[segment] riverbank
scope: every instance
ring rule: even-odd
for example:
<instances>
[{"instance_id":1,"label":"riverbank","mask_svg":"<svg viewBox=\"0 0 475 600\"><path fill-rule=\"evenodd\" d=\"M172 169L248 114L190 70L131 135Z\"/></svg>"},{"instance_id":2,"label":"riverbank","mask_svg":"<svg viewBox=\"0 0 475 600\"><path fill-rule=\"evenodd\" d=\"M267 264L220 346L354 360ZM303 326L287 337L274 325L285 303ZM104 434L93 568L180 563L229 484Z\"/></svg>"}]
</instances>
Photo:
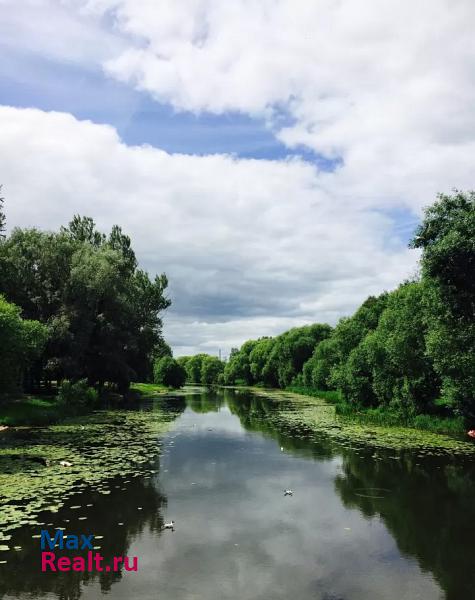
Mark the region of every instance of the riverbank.
<instances>
[{"instance_id":1,"label":"riverbank","mask_svg":"<svg viewBox=\"0 0 475 600\"><path fill-rule=\"evenodd\" d=\"M54 423L66 417L63 405L62 407L54 396L25 396L20 398L10 399L0 402L0 426L10 426L36 425L40 426Z\"/></svg>"},{"instance_id":2,"label":"riverbank","mask_svg":"<svg viewBox=\"0 0 475 600\"><path fill-rule=\"evenodd\" d=\"M335 405L336 413L341 416L346 416L361 423L366 424L415 429L445 434L458 434L463 435L467 429L463 417L451 417L432 414L405 415L400 412L385 406L373 407L360 407L356 409L342 398L340 392L336 390L324 391L298 386L289 386L286 391L325 400ZM441 409L445 406L441 403Z\"/></svg>"},{"instance_id":3,"label":"riverbank","mask_svg":"<svg viewBox=\"0 0 475 600\"><path fill-rule=\"evenodd\" d=\"M79 409L73 403L67 405L59 401L57 395L53 393L38 395L23 395L19 397L7 398L0 401L0 426L16 427L21 426L43 426L57 424L77 414ZM117 405L118 401L125 403L141 397L157 397L171 392L171 389L159 384L136 383L131 386L129 393L123 400L116 394L107 394L99 401L98 406L92 407L83 406L79 411L83 414L88 414L101 407L108 407L114 400Z\"/></svg>"},{"instance_id":4,"label":"riverbank","mask_svg":"<svg viewBox=\"0 0 475 600\"><path fill-rule=\"evenodd\" d=\"M244 393L251 392L255 395L271 399L276 407L268 417L277 426L283 428L300 428L308 434L322 434L343 445L363 444L379 448L384 448L397 450L414 449L427 454L475 455L475 443L458 435L449 435L425 430L399 426L389 426L363 422L352 416L338 414L335 404L324 399L284 390L239 386L225 386Z\"/></svg>"}]
</instances>

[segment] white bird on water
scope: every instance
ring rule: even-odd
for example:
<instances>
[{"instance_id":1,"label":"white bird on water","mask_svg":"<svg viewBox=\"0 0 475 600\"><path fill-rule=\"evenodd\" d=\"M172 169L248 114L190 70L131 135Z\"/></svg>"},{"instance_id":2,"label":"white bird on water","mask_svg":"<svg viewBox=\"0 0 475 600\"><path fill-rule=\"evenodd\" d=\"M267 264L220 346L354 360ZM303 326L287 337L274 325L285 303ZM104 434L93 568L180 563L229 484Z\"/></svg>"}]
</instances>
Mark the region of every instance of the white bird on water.
<instances>
[{"instance_id":1,"label":"white bird on water","mask_svg":"<svg viewBox=\"0 0 475 600\"><path fill-rule=\"evenodd\" d=\"M284 490L284 496L293 496L293 491L291 489L288 489Z\"/></svg>"},{"instance_id":2,"label":"white bird on water","mask_svg":"<svg viewBox=\"0 0 475 600\"><path fill-rule=\"evenodd\" d=\"M173 531L174 531L174 525L175 523L172 519L172 521L164 523L164 529L169 529Z\"/></svg>"}]
</instances>

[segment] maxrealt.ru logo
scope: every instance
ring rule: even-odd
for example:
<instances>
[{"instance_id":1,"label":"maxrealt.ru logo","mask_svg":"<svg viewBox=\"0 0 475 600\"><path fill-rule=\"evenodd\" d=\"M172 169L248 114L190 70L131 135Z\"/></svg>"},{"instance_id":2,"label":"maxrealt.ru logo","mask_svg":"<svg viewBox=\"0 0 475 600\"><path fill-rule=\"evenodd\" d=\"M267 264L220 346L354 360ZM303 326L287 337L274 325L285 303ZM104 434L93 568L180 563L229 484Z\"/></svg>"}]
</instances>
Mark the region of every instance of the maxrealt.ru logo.
<instances>
[{"instance_id":1,"label":"maxrealt.ru logo","mask_svg":"<svg viewBox=\"0 0 475 600\"><path fill-rule=\"evenodd\" d=\"M94 534L87 535L83 534L78 535L72 534L66 534L61 530L56 530L54 536L50 535L49 531L45 530L41 530L41 571L70 571L83 572L87 571L110 572L115 572L120 571L122 567L129 571L138 571L138 558L125 556L113 556L110 564L104 564L104 557L98 552L94 552ZM74 550L87 553L86 555L66 556L57 555L57 551Z\"/></svg>"}]
</instances>

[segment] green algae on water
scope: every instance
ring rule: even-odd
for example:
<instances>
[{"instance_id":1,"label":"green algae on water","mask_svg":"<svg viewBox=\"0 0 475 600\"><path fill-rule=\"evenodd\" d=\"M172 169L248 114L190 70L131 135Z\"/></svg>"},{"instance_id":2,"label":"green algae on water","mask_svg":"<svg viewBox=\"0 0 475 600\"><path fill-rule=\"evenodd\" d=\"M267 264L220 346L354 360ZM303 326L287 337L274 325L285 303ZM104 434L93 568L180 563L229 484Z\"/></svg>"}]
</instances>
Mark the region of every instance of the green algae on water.
<instances>
[{"instance_id":1,"label":"green algae on water","mask_svg":"<svg viewBox=\"0 0 475 600\"><path fill-rule=\"evenodd\" d=\"M475 456L475 444L442 434L402 427L367 425L352 421L350 417L337 416L334 405L327 403L323 400L286 391L272 390L264 390L257 388L248 388L254 395L271 400L273 404L273 409L268 411L265 418L279 428L292 428L293 433L300 428L302 436L323 435L344 446L346 444L370 446L376 449L391 449L396 451L409 450L416 450L426 455L470 455Z\"/></svg>"},{"instance_id":2,"label":"green algae on water","mask_svg":"<svg viewBox=\"0 0 475 600\"><path fill-rule=\"evenodd\" d=\"M33 428L12 428L8 435L3 435L0 441L0 527L2 535L1 541L7 541L6 534L21 525L35 524L40 511L58 512L70 495L90 486L104 494L110 494L106 481L118 475L134 476L147 472L146 466L160 450L157 444L157 436L167 431L170 423L176 416L176 412L162 408L158 400L146 410L128 410L98 411L82 417L76 417L57 425ZM74 466L65 470L59 463L63 459L71 460Z\"/></svg>"}]
</instances>

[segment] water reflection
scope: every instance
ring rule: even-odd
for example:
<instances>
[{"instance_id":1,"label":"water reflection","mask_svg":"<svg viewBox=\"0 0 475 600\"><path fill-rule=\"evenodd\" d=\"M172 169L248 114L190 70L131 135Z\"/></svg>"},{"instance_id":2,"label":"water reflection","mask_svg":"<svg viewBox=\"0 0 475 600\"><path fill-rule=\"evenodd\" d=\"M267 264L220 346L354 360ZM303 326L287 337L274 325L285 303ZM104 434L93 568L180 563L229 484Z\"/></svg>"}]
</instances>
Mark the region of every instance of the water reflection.
<instances>
[{"instance_id":1,"label":"water reflection","mask_svg":"<svg viewBox=\"0 0 475 600\"><path fill-rule=\"evenodd\" d=\"M396 453L338 446L323 436L312 436L304 428L291 427L275 418L274 402L251 394L227 390L186 396L186 408L163 443L158 475L112 481L110 495L86 493L70 500L67 505L81 504L88 518L78 522L80 511L64 508L54 517L55 526L70 518L67 529L103 535L101 553L107 557L126 554L139 557L139 572L114 574L40 573L38 543L25 528L11 543L24 547L0 573L1 598L50 598L94 600L109 592L116 600L142 599L259 600L287 598L321 600L467 600L474 597L475 564L471 541L475 538L475 464L411 452ZM163 520L176 520L176 532L161 531ZM283 497L283 489L290 487L296 492L292 498Z\"/></svg>"},{"instance_id":2,"label":"water reflection","mask_svg":"<svg viewBox=\"0 0 475 600\"><path fill-rule=\"evenodd\" d=\"M221 392L230 411L238 417L242 426L248 431L258 432L273 439L277 440L282 449L295 455L303 457L311 457L317 459L330 458L335 455L335 448L328 438L321 436L316 439L312 438L309 431L303 427L290 427L272 418L275 408L276 402L270 399L247 392L226 389Z\"/></svg>"},{"instance_id":3,"label":"water reflection","mask_svg":"<svg viewBox=\"0 0 475 600\"><path fill-rule=\"evenodd\" d=\"M470 599L475 597L475 466L474 460L449 459L412 451L393 452L362 447L352 450L302 434L301 430L293 432L286 429L286 436L268 418L273 403L260 397L240 394L237 398L228 393L227 401L233 413L237 414L246 429L264 432L274 438L289 451L297 451L299 455L311 454L314 458L338 455L342 457L341 472L334 478L335 488L346 508L356 508L367 518L379 517L393 536L401 553L416 558L422 570L432 572L446 594L446 600Z\"/></svg>"},{"instance_id":4,"label":"water reflection","mask_svg":"<svg viewBox=\"0 0 475 600\"><path fill-rule=\"evenodd\" d=\"M161 534L163 522L162 512L167 503L152 476L144 477L116 478L109 482L111 493L107 495L91 490L69 498L66 505L53 515L47 512L40 514L39 521L46 520L45 525L38 527L25 527L15 533L10 546L22 547L20 551L8 554L8 569L0 569L0 598L28 597L39 598L52 594L60 600L78 600L87 586L96 581L102 593L108 593L114 584L122 579L122 570L117 572L41 572L41 557L40 540L31 536L38 534L40 529L47 529L54 536L56 526L65 528L65 533L101 536L94 543L101 546L99 551L104 558L104 564L112 563L112 557L130 555L130 547L134 540L145 531ZM57 554L63 556L87 556L85 551L63 551ZM159 468L157 460L154 470ZM71 505L81 507L71 509Z\"/></svg>"},{"instance_id":5,"label":"water reflection","mask_svg":"<svg viewBox=\"0 0 475 600\"><path fill-rule=\"evenodd\" d=\"M193 412L198 413L218 412L223 405L225 401L223 394L205 392L194 394L185 397L186 404Z\"/></svg>"},{"instance_id":6,"label":"water reflection","mask_svg":"<svg viewBox=\"0 0 475 600\"><path fill-rule=\"evenodd\" d=\"M417 457L414 453L403 452L397 461L380 454L377 461L371 454L356 455L349 453L344 454L342 474L335 479L335 486L346 507L356 507L367 517L379 516L396 540L399 550L403 555L416 557L421 568L432 573L446 593L447 600L469 599L475 597L475 481L475 468L473 462L449 461L432 457Z\"/></svg>"}]
</instances>

